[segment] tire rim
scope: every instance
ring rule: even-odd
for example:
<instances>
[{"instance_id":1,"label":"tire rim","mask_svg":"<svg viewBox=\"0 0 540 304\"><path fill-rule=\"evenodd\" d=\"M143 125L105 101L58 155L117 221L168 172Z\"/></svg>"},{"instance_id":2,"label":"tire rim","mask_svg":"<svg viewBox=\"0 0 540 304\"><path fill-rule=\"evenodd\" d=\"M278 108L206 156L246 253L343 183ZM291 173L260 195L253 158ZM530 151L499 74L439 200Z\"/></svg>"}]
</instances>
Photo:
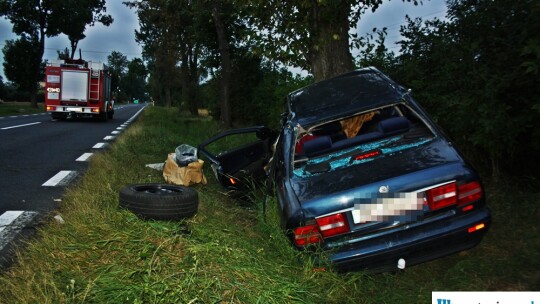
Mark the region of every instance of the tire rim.
<instances>
[{"instance_id":1,"label":"tire rim","mask_svg":"<svg viewBox=\"0 0 540 304\"><path fill-rule=\"evenodd\" d=\"M180 188L174 187L140 187L135 189L136 191L141 192L155 194L170 194L181 193L184 191Z\"/></svg>"}]
</instances>

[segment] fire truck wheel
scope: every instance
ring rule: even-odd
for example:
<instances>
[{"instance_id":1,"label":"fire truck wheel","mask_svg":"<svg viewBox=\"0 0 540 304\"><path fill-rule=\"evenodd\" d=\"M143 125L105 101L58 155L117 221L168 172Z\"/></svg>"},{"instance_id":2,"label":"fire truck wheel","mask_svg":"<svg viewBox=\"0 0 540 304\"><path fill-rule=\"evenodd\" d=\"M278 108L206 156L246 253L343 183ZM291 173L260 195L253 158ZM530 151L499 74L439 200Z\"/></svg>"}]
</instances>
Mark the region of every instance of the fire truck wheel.
<instances>
[{"instance_id":1,"label":"fire truck wheel","mask_svg":"<svg viewBox=\"0 0 540 304\"><path fill-rule=\"evenodd\" d=\"M103 112L99 113L99 114L97 118L100 121L106 121L108 120L108 116L107 112Z\"/></svg>"},{"instance_id":2,"label":"fire truck wheel","mask_svg":"<svg viewBox=\"0 0 540 304\"><path fill-rule=\"evenodd\" d=\"M144 219L167 220L180 220L195 215L198 209L198 194L194 189L183 186L163 184L136 184L126 186L119 191L119 206L128 209L136 215Z\"/></svg>"},{"instance_id":3,"label":"fire truck wheel","mask_svg":"<svg viewBox=\"0 0 540 304\"><path fill-rule=\"evenodd\" d=\"M59 113L51 113L52 120L53 119L63 120L67 119L67 114Z\"/></svg>"}]
</instances>

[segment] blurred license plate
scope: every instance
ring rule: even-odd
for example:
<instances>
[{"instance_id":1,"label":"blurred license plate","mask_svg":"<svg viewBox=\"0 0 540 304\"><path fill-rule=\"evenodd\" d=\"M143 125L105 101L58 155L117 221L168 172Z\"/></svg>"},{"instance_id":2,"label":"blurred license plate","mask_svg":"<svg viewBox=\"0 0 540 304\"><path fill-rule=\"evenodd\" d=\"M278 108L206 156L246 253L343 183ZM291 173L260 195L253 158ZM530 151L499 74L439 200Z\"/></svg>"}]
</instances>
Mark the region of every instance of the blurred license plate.
<instances>
[{"instance_id":1,"label":"blurred license plate","mask_svg":"<svg viewBox=\"0 0 540 304\"><path fill-rule=\"evenodd\" d=\"M382 221L388 221L393 219L393 218L405 216L416 216L417 211L421 211L423 207L423 199L416 193L403 193L390 197L378 198L366 200L366 202L361 204L355 204L354 208L352 211L353 222L356 224L367 222Z\"/></svg>"},{"instance_id":2,"label":"blurred license plate","mask_svg":"<svg viewBox=\"0 0 540 304\"><path fill-rule=\"evenodd\" d=\"M66 109L68 110L66 111L75 112L82 112L82 108L78 107L70 107Z\"/></svg>"}]
</instances>

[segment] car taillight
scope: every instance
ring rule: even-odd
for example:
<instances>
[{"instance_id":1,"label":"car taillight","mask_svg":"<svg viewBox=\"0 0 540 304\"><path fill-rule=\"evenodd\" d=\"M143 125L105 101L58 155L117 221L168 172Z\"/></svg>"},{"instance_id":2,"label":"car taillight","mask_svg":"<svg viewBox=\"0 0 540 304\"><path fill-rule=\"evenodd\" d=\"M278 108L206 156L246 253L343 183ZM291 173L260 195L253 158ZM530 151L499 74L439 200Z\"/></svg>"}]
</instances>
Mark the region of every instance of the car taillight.
<instances>
[{"instance_id":1,"label":"car taillight","mask_svg":"<svg viewBox=\"0 0 540 304\"><path fill-rule=\"evenodd\" d=\"M442 208L453 205L457 203L457 191L456 182L451 182L453 183L446 184L426 191L426 198L428 205L431 210L434 210Z\"/></svg>"},{"instance_id":2,"label":"car taillight","mask_svg":"<svg viewBox=\"0 0 540 304\"><path fill-rule=\"evenodd\" d=\"M52 106L46 106L46 111L52 111L56 110L56 107Z\"/></svg>"},{"instance_id":3,"label":"car taillight","mask_svg":"<svg viewBox=\"0 0 540 304\"><path fill-rule=\"evenodd\" d=\"M310 244L314 244L318 243L322 241L322 237L316 224L311 224L313 225L309 225L295 228L294 231L295 236L294 237L294 243L299 246L305 246Z\"/></svg>"},{"instance_id":4,"label":"car taillight","mask_svg":"<svg viewBox=\"0 0 540 304\"><path fill-rule=\"evenodd\" d=\"M305 246L322 242L323 237L329 237L348 232L350 231L346 217L344 213L336 214L319 218L316 219L316 223L300 227L294 228L294 243L299 246Z\"/></svg>"},{"instance_id":5,"label":"car taillight","mask_svg":"<svg viewBox=\"0 0 540 304\"><path fill-rule=\"evenodd\" d=\"M336 214L324 217L318 218L316 220L323 237L328 237L347 232L350 230L347 221L346 216L342 213L338 213L340 214Z\"/></svg>"},{"instance_id":6,"label":"car taillight","mask_svg":"<svg viewBox=\"0 0 540 304\"><path fill-rule=\"evenodd\" d=\"M466 206L461 210L468 211L473 209L473 205L465 206L468 204L476 201L483 197L483 191L479 182L475 181L458 186L457 186L455 182L450 183L431 189L425 191L427 204L432 211L457 204L459 207Z\"/></svg>"},{"instance_id":7,"label":"car taillight","mask_svg":"<svg viewBox=\"0 0 540 304\"><path fill-rule=\"evenodd\" d=\"M483 196L483 192L481 186L478 181L474 181L469 183L462 185L458 187L458 205L461 206L477 200L481 198Z\"/></svg>"}]
</instances>

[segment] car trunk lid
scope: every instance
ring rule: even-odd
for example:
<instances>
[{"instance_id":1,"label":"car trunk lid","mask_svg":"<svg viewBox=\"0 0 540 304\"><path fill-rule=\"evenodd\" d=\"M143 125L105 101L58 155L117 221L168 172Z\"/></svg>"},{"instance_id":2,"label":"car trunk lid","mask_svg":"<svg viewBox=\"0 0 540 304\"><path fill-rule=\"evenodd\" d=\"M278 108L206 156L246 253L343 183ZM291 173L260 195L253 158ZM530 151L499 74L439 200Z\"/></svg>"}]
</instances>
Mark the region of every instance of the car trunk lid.
<instances>
[{"instance_id":1,"label":"car trunk lid","mask_svg":"<svg viewBox=\"0 0 540 304\"><path fill-rule=\"evenodd\" d=\"M423 188L452 180L463 174L469 173L458 154L447 142L440 138L431 138L417 141L417 146L409 144L395 146L390 149L381 148L375 151L381 151L372 158L361 159L354 164L345 162L345 166L333 168L334 164L330 164L328 171L314 174L304 171L301 167L295 170L296 185L295 192L307 216L316 217L352 208L362 201L380 198L391 198L390 196L413 192ZM359 155L367 155L372 152L358 152ZM332 163L331 157L327 160ZM338 164L341 160L335 160Z\"/></svg>"}]
</instances>

